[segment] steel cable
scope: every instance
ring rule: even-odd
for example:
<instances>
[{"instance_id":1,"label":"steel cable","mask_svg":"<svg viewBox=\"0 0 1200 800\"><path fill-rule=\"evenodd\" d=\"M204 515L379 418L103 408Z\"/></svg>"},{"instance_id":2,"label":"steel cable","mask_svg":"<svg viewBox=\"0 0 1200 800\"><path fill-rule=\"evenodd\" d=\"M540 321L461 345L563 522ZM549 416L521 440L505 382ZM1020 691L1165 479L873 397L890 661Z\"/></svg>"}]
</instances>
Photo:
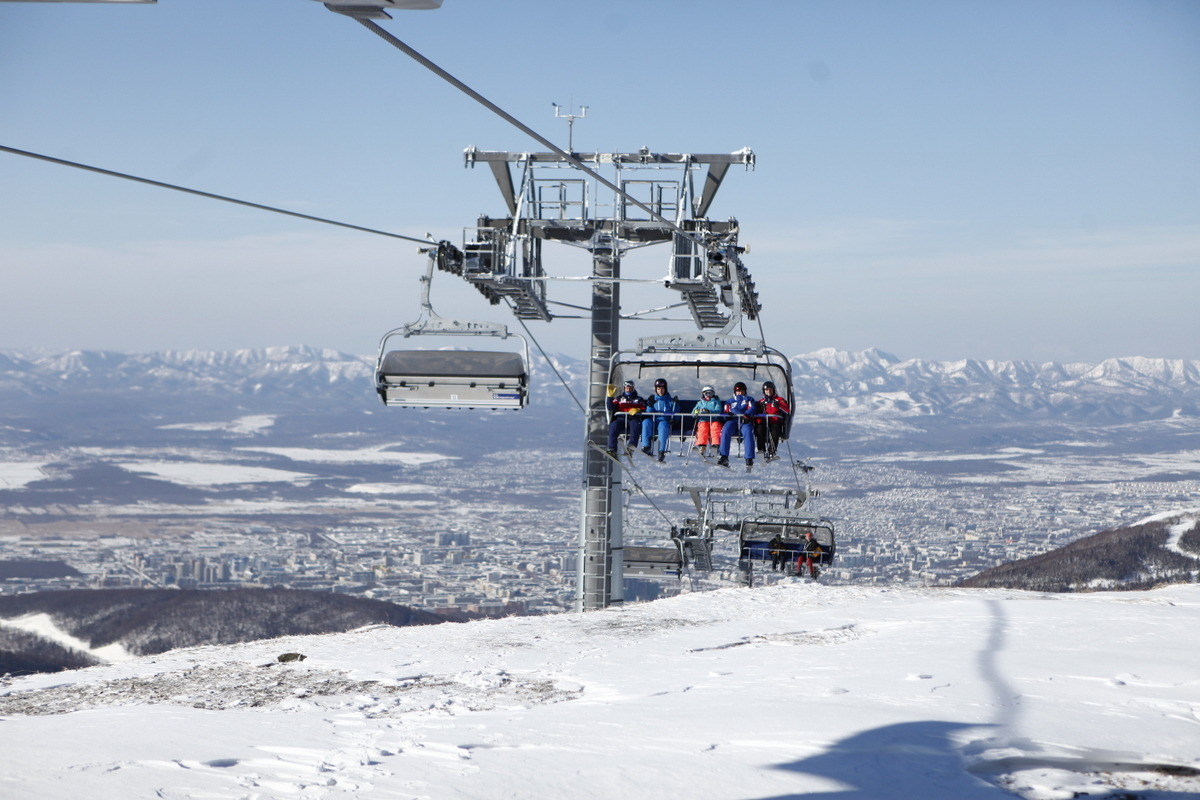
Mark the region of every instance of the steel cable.
<instances>
[{"instance_id":1,"label":"steel cable","mask_svg":"<svg viewBox=\"0 0 1200 800\"><path fill-rule=\"evenodd\" d=\"M534 343L543 358L558 378L572 399L582 412L586 415L587 411L540 344L521 318L514 313L514 315L526 333Z\"/></svg>"},{"instance_id":2,"label":"steel cable","mask_svg":"<svg viewBox=\"0 0 1200 800\"><path fill-rule=\"evenodd\" d=\"M532 138L564 159L570 164L646 212L656 221L703 247L704 243L694 235L671 222L587 166L576 156L563 150L456 78L452 75L377 24L367 19L355 17L356 21L388 43L413 59Z\"/></svg>"},{"instance_id":3,"label":"steel cable","mask_svg":"<svg viewBox=\"0 0 1200 800\"><path fill-rule=\"evenodd\" d=\"M373 234L424 244L429 244L431 240L427 238L418 238L327 219L202 191L71 161L0 145L1 151L123 179L257 209Z\"/></svg>"}]
</instances>

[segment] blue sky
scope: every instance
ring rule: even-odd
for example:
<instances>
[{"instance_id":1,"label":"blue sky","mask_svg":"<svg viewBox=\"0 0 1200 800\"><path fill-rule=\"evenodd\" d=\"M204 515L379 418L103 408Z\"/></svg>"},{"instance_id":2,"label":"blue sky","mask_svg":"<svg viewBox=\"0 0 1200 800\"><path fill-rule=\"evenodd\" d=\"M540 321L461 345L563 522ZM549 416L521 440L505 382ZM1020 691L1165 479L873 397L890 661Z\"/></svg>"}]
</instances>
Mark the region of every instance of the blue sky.
<instances>
[{"instance_id":1,"label":"blue sky","mask_svg":"<svg viewBox=\"0 0 1200 800\"><path fill-rule=\"evenodd\" d=\"M553 118L552 102L590 106L575 132L576 149L730 152L749 145L758 156L757 170L731 172L710 215L740 219L750 267L763 295L766 338L785 352L878 347L902 357L1092 361L1121 354L1200 359L1200 4L1193 2L680 2L447 1L438 12L397 12L386 28L543 134L565 145L566 124ZM309 0L162 0L152 7L0 2L0 144L373 227L458 240L479 213L501 214L503 205L487 170L462 168L462 148L540 150L520 133L354 23ZM384 331L416 317L420 258L412 245L170 193L0 153L0 348L220 349L302 343L370 353ZM446 279L435 283L435 303L443 315L504 318L469 287ZM533 330L548 348L578 355L587 344L584 322L560 320ZM627 273L654 279L665 272L666 252L653 249L629 262ZM629 291L630 309L669 303L674 294ZM548 250L549 269L578 270L575 251ZM556 298L583 302L577 288L554 286ZM627 323L624 340L652 331Z\"/></svg>"}]
</instances>

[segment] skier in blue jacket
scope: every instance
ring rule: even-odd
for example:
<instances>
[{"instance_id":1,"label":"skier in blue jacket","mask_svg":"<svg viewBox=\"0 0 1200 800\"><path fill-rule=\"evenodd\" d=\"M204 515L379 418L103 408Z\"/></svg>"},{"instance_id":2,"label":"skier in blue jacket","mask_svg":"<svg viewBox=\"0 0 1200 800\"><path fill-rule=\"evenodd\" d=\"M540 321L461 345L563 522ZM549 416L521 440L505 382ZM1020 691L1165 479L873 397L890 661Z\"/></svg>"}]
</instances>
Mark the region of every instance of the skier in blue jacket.
<instances>
[{"instance_id":1,"label":"skier in blue jacket","mask_svg":"<svg viewBox=\"0 0 1200 800\"><path fill-rule=\"evenodd\" d=\"M755 454L754 420L758 410L758 403L747 395L746 383L739 382L734 385L734 396L726 403L725 410L727 418L722 429L718 465L728 467L732 438L740 431L743 438L743 448L747 469L752 468Z\"/></svg>"},{"instance_id":2,"label":"skier in blue jacket","mask_svg":"<svg viewBox=\"0 0 1200 800\"><path fill-rule=\"evenodd\" d=\"M674 417L679 411L678 399L669 395L667 380L660 378L655 381L655 394L647 398L646 416L641 425L642 452L653 457L652 440L656 435L659 443L657 460L662 463L669 448L669 438Z\"/></svg>"}]
</instances>

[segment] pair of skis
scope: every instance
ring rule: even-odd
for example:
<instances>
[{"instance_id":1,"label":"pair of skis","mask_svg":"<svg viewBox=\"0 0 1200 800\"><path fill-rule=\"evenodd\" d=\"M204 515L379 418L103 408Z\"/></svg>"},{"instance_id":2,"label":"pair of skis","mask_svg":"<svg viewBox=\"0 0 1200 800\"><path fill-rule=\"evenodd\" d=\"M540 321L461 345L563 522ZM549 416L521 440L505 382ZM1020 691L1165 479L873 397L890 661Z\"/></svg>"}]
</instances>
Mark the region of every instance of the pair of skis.
<instances>
[{"instance_id":1,"label":"pair of skis","mask_svg":"<svg viewBox=\"0 0 1200 800\"><path fill-rule=\"evenodd\" d=\"M701 457L704 462L717 467L731 470L732 466L728 462L727 457L724 464L719 457L715 462L713 461L707 456L701 453ZM753 463L747 463L745 469L748 474L753 470Z\"/></svg>"},{"instance_id":2,"label":"pair of skis","mask_svg":"<svg viewBox=\"0 0 1200 800\"><path fill-rule=\"evenodd\" d=\"M721 463L720 457L717 461L713 462L706 453L701 452L700 455L705 462L715 466L727 469L733 469L728 462L728 457L725 458L725 463ZM779 458L775 455L767 455L764 459L764 463L769 463ZM750 463L746 463L746 473L752 472L753 467L753 459L749 459Z\"/></svg>"}]
</instances>

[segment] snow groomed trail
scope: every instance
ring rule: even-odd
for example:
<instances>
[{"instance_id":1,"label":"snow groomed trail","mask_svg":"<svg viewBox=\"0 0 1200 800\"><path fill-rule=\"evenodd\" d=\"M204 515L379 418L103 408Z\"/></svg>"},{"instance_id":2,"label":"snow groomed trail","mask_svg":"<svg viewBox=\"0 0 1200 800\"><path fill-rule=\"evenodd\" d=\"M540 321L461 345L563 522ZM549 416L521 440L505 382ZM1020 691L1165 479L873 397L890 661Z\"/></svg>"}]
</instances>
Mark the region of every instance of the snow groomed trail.
<instances>
[{"instance_id":1,"label":"snow groomed trail","mask_svg":"<svg viewBox=\"0 0 1200 800\"><path fill-rule=\"evenodd\" d=\"M343 634L184 650L79 671L6 680L0 700L0 796L7 798L534 798L804 798L965 800L1019 796L1033 800L1089 796L1173 800L1200 795L1200 585L1178 586L1151 592L1054 595L994 590L854 588L795 584L700 593L605 612L410 628L374 628ZM283 652L305 653L303 663L275 663Z\"/></svg>"}]
</instances>

